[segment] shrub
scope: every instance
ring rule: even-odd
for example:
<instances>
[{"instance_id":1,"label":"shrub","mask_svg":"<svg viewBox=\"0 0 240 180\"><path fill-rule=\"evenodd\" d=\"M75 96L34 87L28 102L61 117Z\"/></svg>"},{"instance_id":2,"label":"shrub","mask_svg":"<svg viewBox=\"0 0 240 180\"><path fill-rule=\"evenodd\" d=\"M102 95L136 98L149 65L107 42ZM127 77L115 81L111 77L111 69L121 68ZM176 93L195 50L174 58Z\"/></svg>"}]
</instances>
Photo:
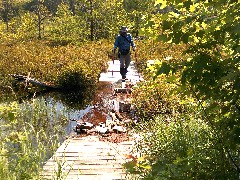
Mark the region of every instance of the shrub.
<instances>
[{"instance_id":1,"label":"shrub","mask_svg":"<svg viewBox=\"0 0 240 180\"><path fill-rule=\"evenodd\" d=\"M146 81L140 84L133 92L133 105L135 106L138 117L142 119L151 119L155 116L161 114L167 114L170 116L176 116L180 113L183 113L187 108L185 105L181 104L180 94L178 95L174 94L173 91L179 87L175 84L171 83L169 83L163 79L165 79L165 77L159 77L157 80L153 81Z\"/></svg>"},{"instance_id":2,"label":"shrub","mask_svg":"<svg viewBox=\"0 0 240 180\"><path fill-rule=\"evenodd\" d=\"M238 175L231 163L228 160L224 154L225 153L221 147L217 146L218 142L212 129L208 124L201 120L203 118L197 115L194 116L185 114L175 118L170 121L165 121L168 117L165 115L160 115L154 118L154 121L146 121L139 126L137 131L140 132L141 140L137 141L136 150L140 155L132 166L128 165L134 161L131 161L125 165L131 173L136 172L145 179L237 179Z\"/></svg>"},{"instance_id":3,"label":"shrub","mask_svg":"<svg viewBox=\"0 0 240 180\"><path fill-rule=\"evenodd\" d=\"M97 83L99 74L107 68L107 63L108 59L107 54L109 43L103 41L81 46L82 47L67 45L69 46L63 46L51 47L46 44L46 42L40 41L35 41L33 42L29 42L13 44L10 46L5 45L1 45L0 52L1 61L0 62L0 68L3 80L1 84L6 85L11 85L11 78L8 74L15 74L28 75L30 72L30 77L35 78L42 82L47 82L51 84L60 85L67 85L68 88L72 88L68 85L73 85L76 89L76 85L80 85L80 89L85 82ZM77 73L82 78L78 78L82 82L76 82L71 84L67 84L67 82L62 82L65 80L72 80L71 76L75 78Z\"/></svg>"}]
</instances>

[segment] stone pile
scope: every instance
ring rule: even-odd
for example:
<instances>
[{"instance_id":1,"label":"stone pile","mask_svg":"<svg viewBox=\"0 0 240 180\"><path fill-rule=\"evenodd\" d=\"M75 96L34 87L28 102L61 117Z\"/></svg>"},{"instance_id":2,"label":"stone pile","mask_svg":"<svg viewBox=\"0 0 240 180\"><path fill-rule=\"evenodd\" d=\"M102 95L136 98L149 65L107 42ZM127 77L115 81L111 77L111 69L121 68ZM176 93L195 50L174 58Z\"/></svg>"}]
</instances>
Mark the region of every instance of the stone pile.
<instances>
[{"instance_id":1,"label":"stone pile","mask_svg":"<svg viewBox=\"0 0 240 180\"><path fill-rule=\"evenodd\" d=\"M78 134L77 135L81 134L94 135L98 134L103 135L103 136L108 134L115 133L119 134L128 132L126 127L130 124L135 122L131 119L133 119L131 116L132 109L131 102L130 103L132 89L131 88L132 86L126 83L125 87L119 88L114 88L113 92L112 107L113 107L108 114L109 114L105 122L102 122L96 125L91 124L93 123L86 122L80 121L82 120L77 121L77 125L74 127L74 131Z\"/></svg>"}]
</instances>

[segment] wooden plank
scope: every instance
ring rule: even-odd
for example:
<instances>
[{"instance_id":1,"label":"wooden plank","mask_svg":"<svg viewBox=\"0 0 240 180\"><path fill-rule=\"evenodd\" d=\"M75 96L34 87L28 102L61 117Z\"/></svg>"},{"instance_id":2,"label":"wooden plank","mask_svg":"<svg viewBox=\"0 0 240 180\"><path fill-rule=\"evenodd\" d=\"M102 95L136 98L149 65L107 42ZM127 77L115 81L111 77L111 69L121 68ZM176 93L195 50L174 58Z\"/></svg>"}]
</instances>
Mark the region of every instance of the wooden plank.
<instances>
[{"instance_id":1,"label":"wooden plank","mask_svg":"<svg viewBox=\"0 0 240 180\"><path fill-rule=\"evenodd\" d=\"M102 175L89 174L83 175L79 175L79 173L77 174L68 174L66 178L63 179L70 180L117 180L130 179L132 179L128 177L128 175L123 174L119 174L117 175L113 173L106 174ZM54 179L54 176L50 175L49 176L45 176L45 179Z\"/></svg>"},{"instance_id":2,"label":"wooden plank","mask_svg":"<svg viewBox=\"0 0 240 180\"><path fill-rule=\"evenodd\" d=\"M97 162L94 160L91 161L89 160L85 162L81 160L82 161L78 160L72 160L66 159L68 160L63 159L65 160L58 160L63 163L65 162L69 162L67 163L72 164L85 165L92 166L96 166L100 167L100 165L106 165L107 163L113 165L111 166L115 166L119 165L122 166L122 165L119 161L113 160L112 161L110 160L111 161L101 160L103 161L99 160ZM43 167L47 169L51 166L52 166L56 165L56 161L50 161ZM87 160L86 158L85 160Z\"/></svg>"},{"instance_id":3,"label":"wooden plank","mask_svg":"<svg viewBox=\"0 0 240 180\"><path fill-rule=\"evenodd\" d=\"M58 171L59 164L60 165L62 173L66 173L66 179L77 178L81 177L81 179L86 177L95 179L100 178L104 178L106 174L106 176L111 179L114 179L114 175L115 177L123 180L125 175L125 171L121 165L126 162L126 158L123 154L128 154L130 153L133 142L131 141L117 144L108 142L100 141L97 136L93 137L84 137L76 139L74 138L66 140L59 148L54 155L54 156L47 161L43 168L43 174L42 174L45 179L50 179L54 177Z\"/></svg>"},{"instance_id":4,"label":"wooden plank","mask_svg":"<svg viewBox=\"0 0 240 180\"><path fill-rule=\"evenodd\" d=\"M116 82L122 79L120 72L120 63L119 61L115 61L115 63L114 63L111 61L110 60L108 69L106 73L101 73L100 76L99 81ZM131 62L129 67L128 70L127 77L128 81L134 82L138 82L142 80L142 78L140 74L138 72L135 66L134 62Z\"/></svg>"},{"instance_id":5,"label":"wooden plank","mask_svg":"<svg viewBox=\"0 0 240 180\"><path fill-rule=\"evenodd\" d=\"M91 171L91 172L94 171L95 173L99 172L97 173L102 172L100 173L113 172L117 171L120 172L124 172L121 165L117 164L119 165L115 165L109 164L110 165L102 164L101 166L97 165L86 165L78 164L80 165L72 164L65 164L67 165L63 164L65 165L61 166L61 169L65 171L68 170L82 170L80 171L84 170L84 172ZM53 171L53 170L58 168L58 166L50 166L52 167L44 168L44 171Z\"/></svg>"}]
</instances>

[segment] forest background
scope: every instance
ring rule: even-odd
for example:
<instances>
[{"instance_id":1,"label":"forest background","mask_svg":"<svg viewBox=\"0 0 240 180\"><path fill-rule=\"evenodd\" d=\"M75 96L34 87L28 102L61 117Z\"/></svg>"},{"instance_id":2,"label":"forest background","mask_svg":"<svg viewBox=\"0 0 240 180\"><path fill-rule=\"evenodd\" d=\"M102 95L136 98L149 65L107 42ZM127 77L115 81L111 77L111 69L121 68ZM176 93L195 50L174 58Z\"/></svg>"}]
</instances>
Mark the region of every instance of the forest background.
<instances>
[{"instance_id":1,"label":"forest background","mask_svg":"<svg viewBox=\"0 0 240 180\"><path fill-rule=\"evenodd\" d=\"M122 24L128 26L132 35L136 38L137 50L136 64L145 79L133 92L133 100L140 123L135 129L140 134L142 139L136 143L136 149L141 155L125 165L129 173L136 174L146 179L238 179L240 175L240 125L239 88L240 84L239 47L239 0L209 0L203 1L191 0L63 0L0 0L0 71L1 93L9 92L15 96L16 92L12 84L12 77L8 74L20 74L33 77L70 91L80 89L84 92L94 93L99 74L107 69L107 62L113 46L113 42ZM39 179L42 165L47 156L57 148L59 140L57 136L61 124L65 122L67 118L61 116L48 107L42 108L46 104L41 101L22 102L8 101L2 97L4 102L0 106L1 127L0 178L11 179ZM55 124L48 124L43 120L50 113ZM52 127L51 133L41 128L47 126ZM28 91L36 92L36 88L32 87ZM57 177L63 176L59 171ZM148 60L153 60L151 65Z\"/></svg>"}]
</instances>

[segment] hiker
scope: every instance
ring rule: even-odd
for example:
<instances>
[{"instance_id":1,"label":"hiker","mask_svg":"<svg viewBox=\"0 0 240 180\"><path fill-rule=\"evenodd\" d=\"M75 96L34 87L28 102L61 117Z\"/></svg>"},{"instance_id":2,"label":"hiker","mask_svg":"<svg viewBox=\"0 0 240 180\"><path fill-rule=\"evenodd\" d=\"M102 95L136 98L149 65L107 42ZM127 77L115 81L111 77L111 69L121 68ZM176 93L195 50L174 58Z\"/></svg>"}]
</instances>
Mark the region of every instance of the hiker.
<instances>
[{"instance_id":1,"label":"hiker","mask_svg":"<svg viewBox=\"0 0 240 180\"><path fill-rule=\"evenodd\" d=\"M125 79L126 77L127 69L129 66L131 60L130 51L130 45L131 45L134 52L136 49L136 47L133 41L131 34L127 33L128 31L127 27L126 26L122 26L119 32L119 34L116 38L114 44L114 51L113 49L114 55L118 47L118 55L120 62L120 74L122 75L122 79Z\"/></svg>"}]
</instances>

